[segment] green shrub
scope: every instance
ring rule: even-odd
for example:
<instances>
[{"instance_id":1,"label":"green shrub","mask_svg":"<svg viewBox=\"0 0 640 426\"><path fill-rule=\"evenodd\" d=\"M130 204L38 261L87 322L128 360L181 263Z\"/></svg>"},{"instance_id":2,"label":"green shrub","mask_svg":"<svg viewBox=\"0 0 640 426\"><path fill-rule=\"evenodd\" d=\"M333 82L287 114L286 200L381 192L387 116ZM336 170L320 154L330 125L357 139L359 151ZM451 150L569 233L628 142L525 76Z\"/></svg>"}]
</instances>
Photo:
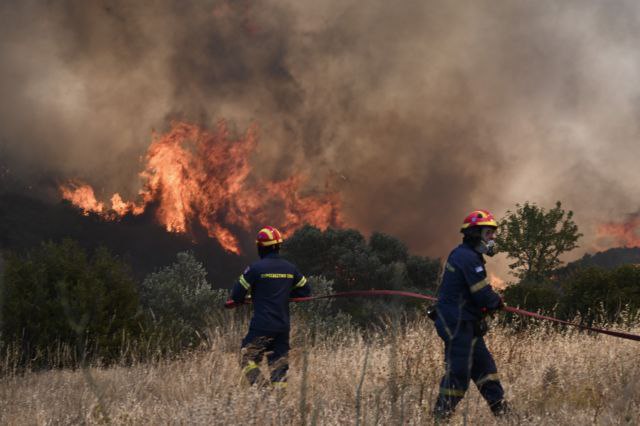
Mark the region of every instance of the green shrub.
<instances>
[{"instance_id":1,"label":"green shrub","mask_svg":"<svg viewBox=\"0 0 640 426\"><path fill-rule=\"evenodd\" d=\"M149 274L143 281L141 291L141 301L146 315L151 325L150 331L164 336L162 344L173 349L194 345L203 337L208 317L214 309L221 309L228 293L224 290L213 290L206 278L206 271L202 263L198 262L192 252L182 252L177 254L177 262L157 272Z\"/></svg>"},{"instance_id":2,"label":"green shrub","mask_svg":"<svg viewBox=\"0 0 640 426\"><path fill-rule=\"evenodd\" d=\"M7 256L4 275L0 290L1 335L5 344L20 344L22 356L20 364L36 367L43 366L50 361L45 354L54 346L68 345L76 349L75 362L88 357L99 357L107 362L118 359L125 341L140 331L137 291L128 266L104 248L97 249L90 258L76 241L67 239L59 243L48 242L22 256L14 253Z\"/></svg>"},{"instance_id":3,"label":"green shrub","mask_svg":"<svg viewBox=\"0 0 640 426\"><path fill-rule=\"evenodd\" d=\"M295 263L304 274L311 276L323 276L330 282L333 290L337 292L376 289L389 289L432 293L436 289L440 266L439 261L420 256L410 255L405 245L396 238L380 233L373 233L368 242L359 231L351 229L328 229L324 231L308 225L297 230L283 245L283 256ZM346 312L354 323L367 326L399 313L409 315L422 314L425 304L408 298L386 297L373 299L341 299L332 304L332 312Z\"/></svg>"},{"instance_id":4,"label":"green shrub","mask_svg":"<svg viewBox=\"0 0 640 426\"><path fill-rule=\"evenodd\" d=\"M341 329L348 329L351 325L351 317L346 313L338 311L334 308L335 299L331 298L291 304L291 313L301 320L306 328L311 330L315 333L321 330L325 333L331 333ZM321 276L310 276L307 283L312 287L313 296L323 296L333 294L333 282Z\"/></svg>"},{"instance_id":5,"label":"green shrub","mask_svg":"<svg viewBox=\"0 0 640 426\"><path fill-rule=\"evenodd\" d=\"M297 230L283 245L283 256L295 263L304 274L311 276L323 276L330 282L333 290L337 292L376 289L388 289L431 293L435 291L440 269L439 261L420 256L410 255L406 247L400 240L386 234L374 232L367 241L359 231L351 229L328 229L324 231L308 225ZM332 304L332 312L346 312L354 323L367 326L399 313L410 315L421 314L424 309L424 304L411 299L392 297L387 298L340 300Z\"/></svg>"},{"instance_id":6,"label":"green shrub","mask_svg":"<svg viewBox=\"0 0 640 426\"><path fill-rule=\"evenodd\" d=\"M562 299L563 313L569 317L579 314L588 322L599 321L618 322L623 311L635 315L640 309L640 268L635 265L624 265L612 270L593 267L577 271L566 280L563 287L565 293Z\"/></svg>"},{"instance_id":7,"label":"green shrub","mask_svg":"<svg viewBox=\"0 0 640 426\"><path fill-rule=\"evenodd\" d=\"M522 283L508 286L503 292L503 297L506 303L510 306L519 307L526 310L535 312L550 313L556 310L560 301L561 295L560 291L553 283L547 282L541 283Z\"/></svg>"},{"instance_id":8,"label":"green shrub","mask_svg":"<svg viewBox=\"0 0 640 426\"><path fill-rule=\"evenodd\" d=\"M407 275L412 286L422 291L426 290L433 294L437 289L437 285L440 272L440 262L426 257L412 255L407 259L406 264Z\"/></svg>"},{"instance_id":9,"label":"green shrub","mask_svg":"<svg viewBox=\"0 0 640 426\"><path fill-rule=\"evenodd\" d=\"M409 255L407 249L402 242L395 238L381 233L373 233L368 241L355 229L328 229L322 232L317 228L307 225L297 230L283 245L283 256L293 262L307 276L322 276L331 281L335 291L347 291L365 289L406 289L435 290L440 267L439 262L425 257ZM398 281L398 269L402 270L401 276Z\"/></svg>"}]
</instances>

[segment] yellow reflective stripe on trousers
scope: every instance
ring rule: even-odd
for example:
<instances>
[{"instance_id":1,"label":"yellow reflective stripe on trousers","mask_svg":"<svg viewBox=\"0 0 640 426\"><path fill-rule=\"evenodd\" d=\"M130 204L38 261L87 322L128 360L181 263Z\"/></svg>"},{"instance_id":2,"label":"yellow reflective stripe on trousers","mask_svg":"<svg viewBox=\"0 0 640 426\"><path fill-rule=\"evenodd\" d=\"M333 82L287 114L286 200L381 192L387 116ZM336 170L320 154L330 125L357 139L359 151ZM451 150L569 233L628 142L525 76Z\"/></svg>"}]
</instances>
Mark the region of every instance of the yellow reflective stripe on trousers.
<instances>
[{"instance_id":1,"label":"yellow reflective stripe on trousers","mask_svg":"<svg viewBox=\"0 0 640 426\"><path fill-rule=\"evenodd\" d=\"M242 274L239 278L239 282L246 290L250 290L250 285L246 279L245 279L243 275Z\"/></svg>"},{"instance_id":2,"label":"yellow reflective stripe on trousers","mask_svg":"<svg viewBox=\"0 0 640 426\"><path fill-rule=\"evenodd\" d=\"M444 388L440 388L440 394L443 395L447 396L464 397L465 392L464 390L456 389Z\"/></svg>"},{"instance_id":3,"label":"yellow reflective stripe on trousers","mask_svg":"<svg viewBox=\"0 0 640 426\"><path fill-rule=\"evenodd\" d=\"M303 276L300 280L294 287L295 288L299 288L303 287L306 283L307 281L306 277Z\"/></svg>"},{"instance_id":4,"label":"yellow reflective stripe on trousers","mask_svg":"<svg viewBox=\"0 0 640 426\"><path fill-rule=\"evenodd\" d=\"M474 293L480 290L489 285L489 283L486 279L486 278L471 286L470 289L471 293Z\"/></svg>"},{"instance_id":5,"label":"yellow reflective stripe on trousers","mask_svg":"<svg viewBox=\"0 0 640 426\"><path fill-rule=\"evenodd\" d=\"M492 381L499 381L499 377L498 373L493 373L485 376L478 380L476 383L477 386L480 386L487 382Z\"/></svg>"},{"instance_id":6,"label":"yellow reflective stripe on trousers","mask_svg":"<svg viewBox=\"0 0 640 426\"><path fill-rule=\"evenodd\" d=\"M242 370L242 373L246 375L246 374L255 369L259 368L259 367L255 362L251 361L250 361L246 367Z\"/></svg>"},{"instance_id":7,"label":"yellow reflective stripe on trousers","mask_svg":"<svg viewBox=\"0 0 640 426\"><path fill-rule=\"evenodd\" d=\"M274 388L287 388L287 382L273 382L271 383Z\"/></svg>"}]
</instances>

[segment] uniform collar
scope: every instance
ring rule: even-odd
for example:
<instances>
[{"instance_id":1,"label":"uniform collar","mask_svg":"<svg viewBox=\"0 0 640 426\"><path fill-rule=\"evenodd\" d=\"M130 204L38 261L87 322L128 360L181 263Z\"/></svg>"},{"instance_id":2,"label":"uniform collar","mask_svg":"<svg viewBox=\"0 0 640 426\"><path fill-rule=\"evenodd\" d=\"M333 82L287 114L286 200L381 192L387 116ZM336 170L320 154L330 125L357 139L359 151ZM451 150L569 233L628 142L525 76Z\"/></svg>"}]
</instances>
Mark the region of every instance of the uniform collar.
<instances>
[{"instance_id":1,"label":"uniform collar","mask_svg":"<svg viewBox=\"0 0 640 426\"><path fill-rule=\"evenodd\" d=\"M472 245L468 243L464 242L460 244L460 247L462 247L469 250L473 251L477 253Z\"/></svg>"},{"instance_id":2,"label":"uniform collar","mask_svg":"<svg viewBox=\"0 0 640 426\"><path fill-rule=\"evenodd\" d=\"M273 252L269 253L268 253L262 257L263 259L270 258L280 258L279 253Z\"/></svg>"},{"instance_id":3,"label":"uniform collar","mask_svg":"<svg viewBox=\"0 0 640 426\"><path fill-rule=\"evenodd\" d=\"M464 248L470 250L479 257L479 258L483 264L487 263L482 254L477 252L474 247L467 243L464 243L464 242L459 246Z\"/></svg>"}]
</instances>

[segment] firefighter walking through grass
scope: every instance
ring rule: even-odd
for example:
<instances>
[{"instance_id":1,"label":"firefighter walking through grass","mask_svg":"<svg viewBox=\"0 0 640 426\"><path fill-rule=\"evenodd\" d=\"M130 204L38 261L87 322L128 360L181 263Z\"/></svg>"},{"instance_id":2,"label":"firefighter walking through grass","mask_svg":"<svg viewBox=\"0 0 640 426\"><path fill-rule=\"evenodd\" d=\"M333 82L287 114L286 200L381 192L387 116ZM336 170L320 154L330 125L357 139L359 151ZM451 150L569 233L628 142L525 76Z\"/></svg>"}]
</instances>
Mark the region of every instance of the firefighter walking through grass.
<instances>
[{"instance_id":1,"label":"firefighter walking through grass","mask_svg":"<svg viewBox=\"0 0 640 426\"><path fill-rule=\"evenodd\" d=\"M250 384L264 386L270 384L275 387L286 387L286 375L288 368L289 335L290 329L289 298L310 296L311 290L306 278L299 272L295 266L279 256L279 250L283 239L280 232L275 227L267 226L259 231L256 241L257 248L260 260L250 265L239 278L231 293L231 299L238 304L244 303L246 297L251 297L254 309L248 332L242 342L242 355L241 362L244 375ZM266 380L260 372L259 365L265 354L271 371L270 381Z\"/></svg>"},{"instance_id":2,"label":"firefighter walking through grass","mask_svg":"<svg viewBox=\"0 0 640 426\"><path fill-rule=\"evenodd\" d=\"M463 234L463 242L452 251L448 258L444 269L435 310L432 314L438 334L444 342L445 350L445 374L441 381L439 394L434 409L434 415L437 420L444 420L450 417L467 390L470 380L473 380L492 411L497 416L507 413L507 406L504 400L504 392L498 377L496 364L484 341L483 336L487 331L485 315L501 308L502 301L499 295L493 291L487 279L484 255L493 256L495 247L494 241L497 224L490 212L483 210L477 210L468 215L464 220L461 230Z\"/></svg>"}]
</instances>

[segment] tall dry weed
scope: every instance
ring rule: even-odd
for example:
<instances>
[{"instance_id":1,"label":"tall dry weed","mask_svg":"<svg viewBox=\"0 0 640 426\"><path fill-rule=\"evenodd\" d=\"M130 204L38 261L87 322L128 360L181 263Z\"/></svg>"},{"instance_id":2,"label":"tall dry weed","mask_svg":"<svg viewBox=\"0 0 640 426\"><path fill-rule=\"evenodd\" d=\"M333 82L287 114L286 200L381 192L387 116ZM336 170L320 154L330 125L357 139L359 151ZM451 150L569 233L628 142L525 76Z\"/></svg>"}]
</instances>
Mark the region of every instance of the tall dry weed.
<instances>
[{"instance_id":1,"label":"tall dry weed","mask_svg":"<svg viewBox=\"0 0 640 426\"><path fill-rule=\"evenodd\" d=\"M248 387L240 381L239 344L247 326L246 314L226 312L212 321L204 344L193 351L156 357L147 362L138 362L128 355L127 361L105 368L94 364L82 369L54 369L46 371L16 371L12 357L19 356L16 349L5 354L0 381L0 424L166 424L345 425L432 424L430 412L438 391L440 377L444 373L442 344L429 319L408 322L393 318L386 326L364 334L350 327L330 333L310 329L294 319L290 360L289 387L285 393ZM496 422L476 389L472 385L451 424L471 424L600 425L637 424L640 417L640 343L541 325L516 332L512 328L498 325L486 337L487 344L494 354L508 398L514 409L513 417ZM640 333L640 324L629 324L633 332ZM62 357L66 350L58 349L55 356Z\"/></svg>"}]
</instances>

